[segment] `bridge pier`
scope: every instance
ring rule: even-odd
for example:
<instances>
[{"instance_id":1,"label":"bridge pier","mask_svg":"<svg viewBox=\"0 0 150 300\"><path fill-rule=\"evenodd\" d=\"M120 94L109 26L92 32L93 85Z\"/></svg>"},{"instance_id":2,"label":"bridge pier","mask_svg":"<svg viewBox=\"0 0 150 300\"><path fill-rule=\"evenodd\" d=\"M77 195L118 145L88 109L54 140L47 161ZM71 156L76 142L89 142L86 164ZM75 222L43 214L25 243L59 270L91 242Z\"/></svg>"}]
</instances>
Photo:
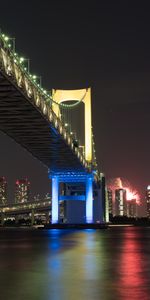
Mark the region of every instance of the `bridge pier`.
<instances>
[{"instance_id":1,"label":"bridge pier","mask_svg":"<svg viewBox=\"0 0 150 300\"><path fill-rule=\"evenodd\" d=\"M49 212L48 210L45 214L46 222L46 224L49 224L50 220Z\"/></svg>"},{"instance_id":2,"label":"bridge pier","mask_svg":"<svg viewBox=\"0 0 150 300\"><path fill-rule=\"evenodd\" d=\"M92 176L88 176L87 174L86 183L86 223L93 223L93 191Z\"/></svg>"},{"instance_id":3,"label":"bridge pier","mask_svg":"<svg viewBox=\"0 0 150 300\"><path fill-rule=\"evenodd\" d=\"M59 198L58 200L59 192L59 180L58 176L52 176L52 221L51 219L52 223L53 224L58 223L59 217L59 204L58 202Z\"/></svg>"},{"instance_id":4,"label":"bridge pier","mask_svg":"<svg viewBox=\"0 0 150 300\"><path fill-rule=\"evenodd\" d=\"M58 223L59 221L59 200L80 200L80 198L86 202L85 208L86 216L86 223L93 223L93 174L77 172L75 172L53 173L49 172L49 177L52 181L52 211L51 216L52 214L51 220L52 224ZM59 195L59 184L60 182L65 183L70 183L74 184L78 183L80 184L82 183L85 187L85 194L83 195L69 195L63 196Z\"/></svg>"}]
</instances>

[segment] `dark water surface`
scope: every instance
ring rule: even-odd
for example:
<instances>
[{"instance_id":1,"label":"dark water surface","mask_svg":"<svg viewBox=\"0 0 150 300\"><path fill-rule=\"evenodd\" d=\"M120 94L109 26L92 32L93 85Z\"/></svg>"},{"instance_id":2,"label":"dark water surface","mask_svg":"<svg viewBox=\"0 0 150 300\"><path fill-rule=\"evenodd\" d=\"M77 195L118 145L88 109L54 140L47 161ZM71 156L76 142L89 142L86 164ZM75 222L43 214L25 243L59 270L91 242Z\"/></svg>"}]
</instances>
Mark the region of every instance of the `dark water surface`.
<instances>
[{"instance_id":1,"label":"dark water surface","mask_svg":"<svg viewBox=\"0 0 150 300\"><path fill-rule=\"evenodd\" d=\"M0 229L0 300L49 300L85 300L89 299L114 300L122 299L143 300L150 300L150 228L128 227L119 227L106 230L81 230L76 231L70 230L6 230Z\"/></svg>"}]
</instances>

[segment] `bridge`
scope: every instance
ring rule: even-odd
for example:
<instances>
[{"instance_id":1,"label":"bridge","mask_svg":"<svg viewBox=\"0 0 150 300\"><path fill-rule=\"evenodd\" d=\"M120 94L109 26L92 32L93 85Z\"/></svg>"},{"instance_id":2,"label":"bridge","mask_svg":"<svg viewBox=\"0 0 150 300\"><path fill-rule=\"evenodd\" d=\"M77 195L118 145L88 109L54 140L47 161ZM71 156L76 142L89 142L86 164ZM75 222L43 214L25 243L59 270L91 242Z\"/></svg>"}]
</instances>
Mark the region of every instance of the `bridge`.
<instances>
[{"instance_id":1,"label":"bridge","mask_svg":"<svg viewBox=\"0 0 150 300\"><path fill-rule=\"evenodd\" d=\"M35 220L35 216L36 212L38 214L44 213L46 218L47 224L49 221L51 209L51 199L44 199L41 201L42 200L37 201L33 201L24 203L14 203L10 205L6 205L0 206L1 225L3 226L5 222L5 220L8 220L13 217L14 217L17 223L19 220L17 217L28 215L29 216L30 214L31 218L31 225L34 225Z\"/></svg>"},{"instance_id":2,"label":"bridge","mask_svg":"<svg viewBox=\"0 0 150 300\"><path fill-rule=\"evenodd\" d=\"M99 216L101 221L105 221L106 214L105 197L104 177L98 173L95 152L95 146L93 138L91 111L91 89L89 88L74 90L59 90L46 91L40 84L37 76L31 74L27 64L28 60L21 57L15 52L14 45L11 39L1 32L0 37L0 130L12 138L46 166L48 170L48 175L52 183L52 223L59 223L59 215L60 185L63 185L64 200L72 199L77 200L81 200L80 198L86 202L86 223L93 223L93 214L94 186L98 191L100 206ZM83 118L84 137L81 143L75 131L72 131L72 121L68 115L71 116L72 111L84 104L84 114ZM84 187L85 191L82 196L73 194L70 186L75 184ZM74 122L78 128L78 118L76 118Z\"/></svg>"}]
</instances>

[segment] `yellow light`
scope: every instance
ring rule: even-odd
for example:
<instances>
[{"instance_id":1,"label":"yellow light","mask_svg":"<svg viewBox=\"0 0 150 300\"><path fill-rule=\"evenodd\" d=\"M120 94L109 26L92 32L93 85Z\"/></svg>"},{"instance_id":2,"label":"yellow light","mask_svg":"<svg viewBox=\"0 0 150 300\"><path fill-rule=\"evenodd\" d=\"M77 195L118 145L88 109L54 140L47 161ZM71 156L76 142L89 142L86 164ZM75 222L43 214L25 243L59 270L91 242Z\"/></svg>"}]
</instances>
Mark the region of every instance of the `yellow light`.
<instances>
[{"instance_id":1,"label":"yellow light","mask_svg":"<svg viewBox=\"0 0 150 300\"><path fill-rule=\"evenodd\" d=\"M52 90L52 95L54 100L58 103L60 103L64 101L72 101L69 99L75 99L73 100L79 101L82 99L85 109L85 154L85 159L90 163L92 160L92 125L91 106L91 90L89 87L88 89L70 90ZM53 103L53 109L57 116L59 116L60 110L59 112L59 107L57 104ZM85 95L84 97L82 96Z\"/></svg>"}]
</instances>

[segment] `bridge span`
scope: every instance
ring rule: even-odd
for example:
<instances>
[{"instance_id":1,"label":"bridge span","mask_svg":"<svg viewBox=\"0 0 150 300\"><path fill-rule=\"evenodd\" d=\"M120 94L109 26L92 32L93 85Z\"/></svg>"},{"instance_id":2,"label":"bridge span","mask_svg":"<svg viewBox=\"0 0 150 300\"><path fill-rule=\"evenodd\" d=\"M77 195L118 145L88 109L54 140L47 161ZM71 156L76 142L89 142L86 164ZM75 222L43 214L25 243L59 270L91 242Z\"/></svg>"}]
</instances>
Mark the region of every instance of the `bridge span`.
<instances>
[{"instance_id":1,"label":"bridge span","mask_svg":"<svg viewBox=\"0 0 150 300\"><path fill-rule=\"evenodd\" d=\"M65 185L72 183L82 183L85 187L86 215L86 223L93 223L93 186L96 184L101 190L100 204L101 210L99 213L101 221L105 221L105 198L104 185L97 169L97 165L95 157L95 151L92 132L91 105L91 88L70 91L64 90L55 90L48 92L39 85L35 78L25 66L25 59L16 54L14 50L11 46L11 39L1 32L0 37L0 130L12 138L46 166L48 170L49 177L52 183L52 223L59 223L59 186L61 182ZM84 122L83 126L85 130L85 138L84 145L79 143L68 129L71 125L64 121L63 111L66 107L71 108L81 103L84 103ZM69 104L65 103L69 100Z\"/></svg>"}]
</instances>

